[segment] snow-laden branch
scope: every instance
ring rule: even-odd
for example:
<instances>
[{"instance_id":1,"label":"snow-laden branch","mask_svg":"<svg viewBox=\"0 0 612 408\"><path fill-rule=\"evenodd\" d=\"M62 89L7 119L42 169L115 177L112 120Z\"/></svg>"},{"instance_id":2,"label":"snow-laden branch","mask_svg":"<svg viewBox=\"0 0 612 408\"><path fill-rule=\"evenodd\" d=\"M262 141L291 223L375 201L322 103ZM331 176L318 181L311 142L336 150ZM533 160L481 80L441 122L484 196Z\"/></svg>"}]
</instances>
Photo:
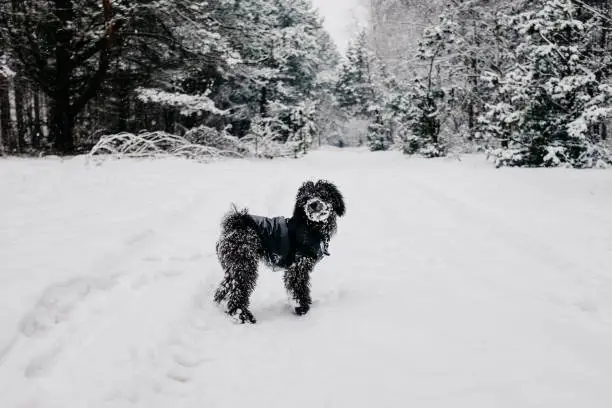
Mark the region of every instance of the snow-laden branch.
<instances>
[{"instance_id":1,"label":"snow-laden branch","mask_svg":"<svg viewBox=\"0 0 612 408\"><path fill-rule=\"evenodd\" d=\"M140 100L144 102L154 103L180 108L180 115L189 116L193 114L201 114L205 112L222 116L227 114L227 111L221 110L217 108L212 100L206 95L193 95L178 93L174 93L152 88L138 88L136 91Z\"/></svg>"},{"instance_id":2,"label":"snow-laden branch","mask_svg":"<svg viewBox=\"0 0 612 408\"><path fill-rule=\"evenodd\" d=\"M14 77L16 74L8 65L6 55L0 55L0 75L4 76L6 78Z\"/></svg>"}]
</instances>

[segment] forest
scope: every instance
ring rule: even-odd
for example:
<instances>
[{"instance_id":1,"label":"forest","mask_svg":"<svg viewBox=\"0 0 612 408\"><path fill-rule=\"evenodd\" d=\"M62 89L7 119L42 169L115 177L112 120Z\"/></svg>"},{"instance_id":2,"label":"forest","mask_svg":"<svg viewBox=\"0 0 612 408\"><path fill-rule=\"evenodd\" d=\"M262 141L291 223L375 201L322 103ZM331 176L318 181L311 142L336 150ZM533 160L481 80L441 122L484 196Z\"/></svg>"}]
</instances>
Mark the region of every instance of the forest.
<instances>
[{"instance_id":1,"label":"forest","mask_svg":"<svg viewBox=\"0 0 612 408\"><path fill-rule=\"evenodd\" d=\"M320 145L365 146L371 151L396 150L401 154L435 157L467 152L484 152L498 166L567 166L577 168L607 167L612 164L610 141L612 122L612 0L450 0L370 0L364 3L369 16L346 50L340 51L324 27L323 20L309 0L221 0L213 2L190 0L0 0L0 155L82 154L87 152L143 155L164 151L195 157L203 155L297 157Z\"/></svg>"}]
</instances>

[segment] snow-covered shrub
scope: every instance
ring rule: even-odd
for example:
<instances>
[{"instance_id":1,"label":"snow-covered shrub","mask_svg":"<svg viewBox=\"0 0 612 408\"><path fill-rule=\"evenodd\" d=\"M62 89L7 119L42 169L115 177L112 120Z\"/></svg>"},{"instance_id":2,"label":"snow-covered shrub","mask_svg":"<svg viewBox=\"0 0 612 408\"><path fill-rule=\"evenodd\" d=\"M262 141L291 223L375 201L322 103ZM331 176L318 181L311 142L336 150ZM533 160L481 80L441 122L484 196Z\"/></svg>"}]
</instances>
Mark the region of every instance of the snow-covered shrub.
<instances>
[{"instance_id":1,"label":"snow-covered shrub","mask_svg":"<svg viewBox=\"0 0 612 408\"><path fill-rule=\"evenodd\" d=\"M542 145L537 148L533 146L526 147L514 144L508 148L501 148L493 149L487 152L487 157L494 162L496 167L508 166L509 167L517 166L522 167L562 167L585 168L608 168L612 166L612 152L609 148L602 144L596 144L590 143L579 146L573 146L569 148L560 144L556 145Z\"/></svg>"},{"instance_id":2,"label":"snow-covered shrub","mask_svg":"<svg viewBox=\"0 0 612 408\"><path fill-rule=\"evenodd\" d=\"M607 168L612 167L612 150L608 147L602 144L591 144L586 146L582 153L577 158L574 163L574 166L580 168Z\"/></svg>"},{"instance_id":3,"label":"snow-covered shrub","mask_svg":"<svg viewBox=\"0 0 612 408\"><path fill-rule=\"evenodd\" d=\"M492 160L497 168L504 166L504 167L508 167L523 166L525 161L524 159L525 153L525 149L518 147L512 148L498 148L487 151L487 159Z\"/></svg>"},{"instance_id":4,"label":"snow-covered shrub","mask_svg":"<svg viewBox=\"0 0 612 408\"><path fill-rule=\"evenodd\" d=\"M90 158L103 158L107 157L114 158L120 158L125 157L136 158L181 157L199 161L209 161L225 157L243 157L239 152L232 150L225 150L215 147L198 144L193 143L182 137L159 131L157 132L147 132L138 134L126 133L128 132L102 136L89 153Z\"/></svg>"},{"instance_id":5,"label":"snow-covered shrub","mask_svg":"<svg viewBox=\"0 0 612 408\"><path fill-rule=\"evenodd\" d=\"M408 136L403 145L402 150L403 153L409 155L417 154L421 146L421 139L417 136L413 135L409 135L411 136Z\"/></svg>"},{"instance_id":6,"label":"snow-covered shrub","mask_svg":"<svg viewBox=\"0 0 612 408\"><path fill-rule=\"evenodd\" d=\"M406 112L402 116L402 121L399 127L400 131L399 134L401 150L405 154L420 154L426 157L439 157L445 155L447 150L446 146L441 137L442 121L442 108L445 92L440 87L431 85L429 81L424 82L417 79L410 90L407 100Z\"/></svg>"},{"instance_id":7,"label":"snow-covered shrub","mask_svg":"<svg viewBox=\"0 0 612 408\"><path fill-rule=\"evenodd\" d=\"M248 150L240 139L224 131L219 131L213 128L204 126L200 126L189 130L185 133L184 137L188 142L199 145L202 145L218 149L221 151L234 152L244 155L248 155Z\"/></svg>"},{"instance_id":8,"label":"snow-covered shrub","mask_svg":"<svg viewBox=\"0 0 612 408\"><path fill-rule=\"evenodd\" d=\"M251 157L263 158L292 157L299 156L300 150L298 144L290 141L286 142L281 142L270 136L262 137L258 137L253 134L249 134L241 139L242 144L248 151Z\"/></svg>"},{"instance_id":9,"label":"snow-covered shrub","mask_svg":"<svg viewBox=\"0 0 612 408\"><path fill-rule=\"evenodd\" d=\"M391 147L392 143L392 139L389 131L385 125L377 121L369 124L367 132L367 145L370 151L382 151L387 150Z\"/></svg>"},{"instance_id":10,"label":"snow-covered shrub","mask_svg":"<svg viewBox=\"0 0 612 408\"><path fill-rule=\"evenodd\" d=\"M542 165L545 167L558 167L564 163L568 163L567 150L564 146L545 146L544 149L546 153L542 159Z\"/></svg>"},{"instance_id":11,"label":"snow-covered shrub","mask_svg":"<svg viewBox=\"0 0 612 408\"><path fill-rule=\"evenodd\" d=\"M443 157L447 155L448 151L447 145L440 141L435 143L429 140L424 139L416 135L412 135L407 137L402 147L402 153L409 155L420 155L427 158Z\"/></svg>"},{"instance_id":12,"label":"snow-covered shrub","mask_svg":"<svg viewBox=\"0 0 612 408\"><path fill-rule=\"evenodd\" d=\"M257 118L251 122L250 132L240 140L242 146L248 150L250 156L270 158L279 157L293 157L298 156L300 144L289 139L286 143L282 141L282 134L287 131L286 125L279 120L272 118Z\"/></svg>"},{"instance_id":13,"label":"snow-covered shrub","mask_svg":"<svg viewBox=\"0 0 612 408\"><path fill-rule=\"evenodd\" d=\"M447 149L445 145L441 143L428 143L419 150L419 154L426 158L430 158L443 157L447 155Z\"/></svg>"},{"instance_id":14,"label":"snow-covered shrub","mask_svg":"<svg viewBox=\"0 0 612 408\"><path fill-rule=\"evenodd\" d=\"M293 134L289 136L287 142L296 144L296 153L306 154L310 148L318 132L317 125L315 119L316 106L313 102L308 101L306 102L301 102L292 108L290 114L290 125L293 130Z\"/></svg>"}]
</instances>

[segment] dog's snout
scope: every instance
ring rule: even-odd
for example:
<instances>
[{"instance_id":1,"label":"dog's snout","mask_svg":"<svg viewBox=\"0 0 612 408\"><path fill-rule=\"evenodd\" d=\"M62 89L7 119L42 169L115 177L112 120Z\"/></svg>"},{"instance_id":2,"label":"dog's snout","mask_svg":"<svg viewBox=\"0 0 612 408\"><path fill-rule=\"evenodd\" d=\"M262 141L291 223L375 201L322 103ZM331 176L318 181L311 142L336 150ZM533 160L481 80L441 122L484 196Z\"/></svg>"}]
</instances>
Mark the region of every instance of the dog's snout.
<instances>
[{"instance_id":1,"label":"dog's snout","mask_svg":"<svg viewBox=\"0 0 612 408\"><path fill-rule=\"evenodd\" d=\"M305 204L303 208L305 212L307 217L312 221L319 222L324 222L329 216L331 212L328 204L324 201L318 198L313 198Z\"/></svg>"}]
</instances>

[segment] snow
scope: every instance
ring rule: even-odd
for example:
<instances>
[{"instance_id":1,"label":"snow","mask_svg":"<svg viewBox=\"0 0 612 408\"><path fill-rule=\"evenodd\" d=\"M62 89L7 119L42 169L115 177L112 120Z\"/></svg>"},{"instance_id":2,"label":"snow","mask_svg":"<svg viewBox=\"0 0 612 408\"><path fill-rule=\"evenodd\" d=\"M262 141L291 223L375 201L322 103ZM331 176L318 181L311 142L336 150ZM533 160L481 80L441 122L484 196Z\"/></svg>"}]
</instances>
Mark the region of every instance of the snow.
<instances>
[{"instance_id":1,"label":"snow","mask_svg":"<svg viewBox=\"0 0 612 408\"><path fill-rule=\"evenodd\" d=\"M612 228L612 170L595 170L495 168L481 156L429 160L404 157L400 153L323 149L301 159L233 160L204 164L177 159L109 161L97 166L83 159L0 159L0 392L3 408L186 407L399 407L609 407L612 403ZM251 305L257 325L236 325L211 303L211 295L222 274L214 252L221 217L233 202L263 216L290 215L297 187L305 180L322 177L334 181L345 195L348 214L339 220L338 234L330 243L331 256L321 261L312 276L314 305L307 316L292 315L279 273L263 268Z\"/></svg>"}]
</instances>

